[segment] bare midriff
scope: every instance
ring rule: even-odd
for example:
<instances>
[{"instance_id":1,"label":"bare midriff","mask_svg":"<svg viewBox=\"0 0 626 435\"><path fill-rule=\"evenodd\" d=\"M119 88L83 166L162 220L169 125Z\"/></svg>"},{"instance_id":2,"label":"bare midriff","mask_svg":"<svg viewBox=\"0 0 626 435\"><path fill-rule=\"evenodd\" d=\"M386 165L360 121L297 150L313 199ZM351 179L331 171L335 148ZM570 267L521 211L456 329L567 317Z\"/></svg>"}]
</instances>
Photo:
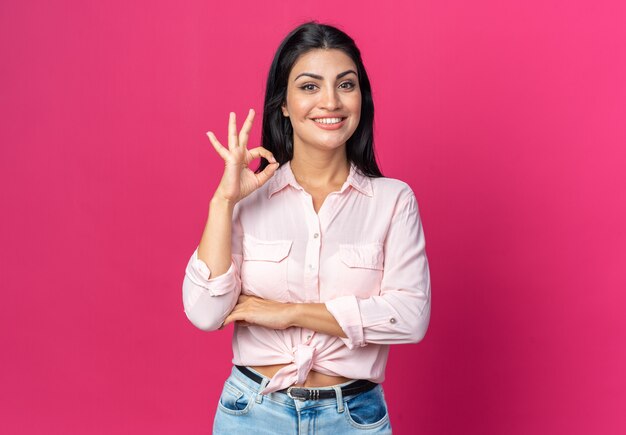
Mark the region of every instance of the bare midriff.
<instances>
[{"instance_id":1,"label":"bare midriff","mask_svg":"<svg viewBox=\"0 0 626 435\"><path fill-rule=\"evenodd\" d=\"M308 374L304 384L294 384L301 387L325 387L349 382L352 379L339 376L330 376L311 370ZM279 365L256 366L249 366L253 369L267 377L271 378L282 368L289 364L277 364Z\"/></svg>"}]
</instances>

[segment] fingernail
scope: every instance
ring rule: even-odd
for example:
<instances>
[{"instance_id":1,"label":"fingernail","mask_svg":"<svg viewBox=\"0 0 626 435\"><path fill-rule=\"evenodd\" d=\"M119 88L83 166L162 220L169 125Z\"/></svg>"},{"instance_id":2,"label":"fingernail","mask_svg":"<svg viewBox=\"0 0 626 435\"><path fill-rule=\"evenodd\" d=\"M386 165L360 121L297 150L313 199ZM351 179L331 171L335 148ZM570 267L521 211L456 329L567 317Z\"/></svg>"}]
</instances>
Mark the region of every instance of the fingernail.
<instances>
[{"instance_id":1,"label":"fingernail","mask_svg":"<svg viewBox=\"0 0 626 435\"><path fill-rule=\"evenodd\" d=\"M206 135L210 137L213 133L211 131L207 131L209 132L206 132Z\"/></svg>"},{"instance_id":2,"label":"fingernail","mask_svg":"<svg viewBox=\"0 0 626 435\"><path fill-rule=\"evenodd\" d=\"M270 156L270 162L275 163L277 163L276 159L272 156L271 158Z\"/></svg>"}]
</instances>

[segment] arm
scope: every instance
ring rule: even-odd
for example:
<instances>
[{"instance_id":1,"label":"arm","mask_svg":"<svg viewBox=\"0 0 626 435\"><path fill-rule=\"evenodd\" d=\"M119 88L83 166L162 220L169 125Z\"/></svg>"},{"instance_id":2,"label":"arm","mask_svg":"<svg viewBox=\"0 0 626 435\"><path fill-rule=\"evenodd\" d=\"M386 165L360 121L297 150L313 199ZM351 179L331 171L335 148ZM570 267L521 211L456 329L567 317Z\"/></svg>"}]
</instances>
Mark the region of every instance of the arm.
<instances>
[{"instance_id":1,"label":"arm","mask_svg":"<svg viewBox=\"0 0 626 435\"><path fill-rule=\"evenodd\" d=\"M190 259L186 269L183 284L183 301L185 313L190 321L198 328L206 331L215 330L219 328L236 303L241 290L240 268L242 259L241 248L241 229L238 216L234 211L236 207L229 202L215 197L211 202L209 216L200 243Z\"/></svg>"},{"instance_id":2,"label":"arm","mask_svg":"<svg viewBox=\"0 0 626 435\"><path fill-rule=\"evenodd\" d=\"M291 315L291 325L304 328L329 335L346 339L347 336L340 325L335 318L329 311L324 303L299 303L294 305Z\"/></svg>"},{"instance_id":3,"label":"arm","mask_svg":"<svg viewBox=\"0 0 626 435\"><path fill-rule=\"evenodd\" d=\"M293 326L305 328L326 334L343 338L347 337L340 325L323 303L286 303L245 295L241 295L235 308L226 318L224 325L237 321L243 324L253 324L262 326L272 329L285 329Z\"/></svg>"},{"instance_id":4,"label":"arm","mask_svg":"<svg viewBox=\"0 0 626 435\"><path fill-rule=\"evenodd\" d=\"M191 257L187 266L183 283L183 298L184 310L189 320L198 328L206 331L219 329L227 315L233 308L241 291L240 269L242 260L242 231L239 215L239 201L260 187L273 176L278 165L272 154L263 147L257 147L248 151L247 144L254 117L254 112L251 108L239 135L237 135L236 118L234 112L229 113L228 148L223 147L211 132L207 133L213 146L225 163L224 174L210 204L209 216L199 246ZM257 175L247 167L250 162L261 156L273 162Z\"/></svg>"},{"instance_id":5,"label":"arm","mask_svg":"<svg viewBox=\"0 0 626 435\"><path fill-rule=\"evenodd\" d=\"M197 251L197 257L206 264L212 272L214 278L227 272L231 265L231 238L233 211L235 205L230 201L214 196L210 203L209 210L209 215Z\"/></svg>"},{"instance_id":6,"label":"arm","mask_svg":"<svg viewBox=\"0 0 626 435\"><path fill-rule=\"evenodd\" d=\"M337 320L348 338L342 339L349 348L364 346L369 343L382 344L416 343L422 340L427 330L430 318L431 298L430 276L425 247L425 240L417 203L414 193L409 189L393 218L384 245L385 252L384 271L380 294L364 299L360 299L353 296L345 296L330 300L325 303L328 310Z\"/></svg>"}]
</instances>

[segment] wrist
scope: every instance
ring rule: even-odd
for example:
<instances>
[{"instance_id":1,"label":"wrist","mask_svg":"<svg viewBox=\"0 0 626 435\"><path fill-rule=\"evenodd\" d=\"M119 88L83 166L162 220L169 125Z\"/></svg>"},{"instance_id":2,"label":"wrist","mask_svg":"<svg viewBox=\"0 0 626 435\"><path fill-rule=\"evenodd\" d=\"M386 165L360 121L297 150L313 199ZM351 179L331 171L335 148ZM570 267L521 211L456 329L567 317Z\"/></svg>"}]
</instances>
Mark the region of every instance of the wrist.
<instances>
[{"instance_id":1,"label":"wrist","mask_svg":"<svg viewBox=\"0 0 626 435\"><path fill-rule=\"evenodd\" d=\"M296 303L288 303L286 306L286 310L288 323L290 327L296 327L301 326L299 323L300 316L302 315L302 304Z\"/></svg>"},{"instance_id":2,"label":"wrist","mask_svg":"<svg viewBox=\"0 0 626 435\"><path fill-rule=\"evenodd\" d=\"M229 208L231 209L235 207L236 201L235 201L228 199L216 194L211 198L210 203L210 207L212 208L216 207L221 208Z\"/></svg>"}]
</instances>

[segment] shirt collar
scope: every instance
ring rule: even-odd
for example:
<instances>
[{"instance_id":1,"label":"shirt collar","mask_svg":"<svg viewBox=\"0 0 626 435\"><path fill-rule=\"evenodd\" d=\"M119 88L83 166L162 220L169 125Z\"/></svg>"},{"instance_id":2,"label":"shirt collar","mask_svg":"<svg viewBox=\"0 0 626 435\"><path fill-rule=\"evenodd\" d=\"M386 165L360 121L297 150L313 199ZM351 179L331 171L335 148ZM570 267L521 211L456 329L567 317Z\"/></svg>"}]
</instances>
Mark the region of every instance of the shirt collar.
<instances>
[{"instance_id":1,"label":"shirt collar","mask_svg":"<svg viewBox=\"0 0 626 435\"><path fill-rule=\"evenodd\" d=\"M290 162L289 160L277 169L273 177L268 182L268 198L288 185L290 185L296 189L304 191L304 190L297 182L290 166ZM371 178L361 174L355 164L351 162L349 174L340 191L342 193L350 186L363 194L372 197L373 193Z\"/></svg>"}]
</instances>

